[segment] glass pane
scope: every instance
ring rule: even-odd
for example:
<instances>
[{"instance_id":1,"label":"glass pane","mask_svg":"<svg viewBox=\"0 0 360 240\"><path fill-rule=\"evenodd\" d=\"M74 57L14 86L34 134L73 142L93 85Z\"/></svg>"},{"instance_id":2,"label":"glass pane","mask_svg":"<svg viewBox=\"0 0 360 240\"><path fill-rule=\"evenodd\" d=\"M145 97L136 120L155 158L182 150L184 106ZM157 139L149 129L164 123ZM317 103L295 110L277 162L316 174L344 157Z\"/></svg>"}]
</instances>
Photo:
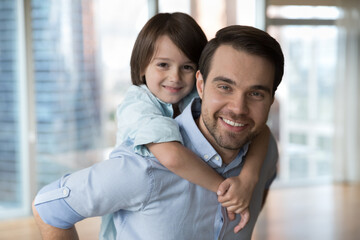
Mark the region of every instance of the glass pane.
<instances>
[{"instance_id":1,"label":"glass pane","mask_svg":"<svg viewBox=\"0 0 360 240\"><path fill-rule=\"evenodd\" d=\"M289 170L290 180L295 180L307 178L309 174L309 170L308 161L306 157L306 153L303 151L299 151L301 152L295 152L291 153L290 160Z\"/></svg>"},{"instance_id":2,"label":"glass pane","mask_svg":"<svg viewBox=\"0 0 360 240\"><path fill-rule=\"evenodd\" d=\"M20 163L20 139L19 103L18 99L19 89L19 80L17 75L18 65L18 49L17 44L18 40L17 17L17 1L0 1L0 2L0 218L7 217L2 214L6 209L7 211L21 207L22 177Z\"/></svg>"},{"instance_id":3,"label":"glass pane","mask_svg":"<svg viewBox=\"0 0 360 240\"><path fill-rule=\"evenodd\" d=\"M337 30L333 27L328 27L320 30L318 34L319 41L315 42L314 51L316 56L317 66L316 78L317 80L317 87L316 85L318 99L317 104L317 114L316 118L320 121L325 122L332 122L334 113L333 103L335 96L335 81L337 65Z\"/></svg>"},{"instance_id":4,"label":"glass pane","mask_svg":"<svg viewBox=\"0 0 360 240\"><path fill-rule=\"evenodd\" d=\"M96 72L96 53L93 12L93 2L77 0L71 1L52 1L32 0L31 5L33 52L36 104L37 151L36 155L38 188L54 180L63 174L89 165L102 159L102 126L101 95L102 83Z\"/></svg>"},{"instance_id":5,"label":"glass pane","mask_svg":"<svg viewBox=\"0 0 360 240\"><path fill-rule=\"evenodd\" d=\"M280 140L282 147L282 157L281 159L283 166L280 171L284 171L283 175L290 179L312 180L325 177L331 177L332 147L331 148L334 126L334 111L332 102L334 101L334 86L336 74L335 70L337 62L337 41L338 31L335 26L316 26L286 25L284 26L270 26L268 30L271 35L278 39L283 49L286 61L283 81L276 94L279 100L282 126L280 126L281 136Z\"/></svg>"},{"instance_id":6,"label":"glass pane","mask_svg":"<svg viewBox=\"0 0 360 240\"><path fill-rule=\"evenodd\" d=\"M121 103L124 95L126 91L131 84L130 71L130 59L134 43L138 34L146 22L149 18L148 0L127 1L125 8L122 1L105 0L97 1L97 7L95 11L95 15L97 20L98 28L97 34L99 41L98 45L100 54L98 59L101 79L104 94L102 106L104 113L104 146L111 148L115 146L116 135L117 127L115 123L115 114L117 106Z\"/></svg>"},{"instance_id":7,"label":"glass pane","mask_svg":"<svg viewBox=\"0 0 360 240\"><path fill-rule=\"evenodd\" d=\"M185 0L181 1L175 0L159 0L159 12L182 12L190 14L190 0Z\"/></svg>"},{"instance_id":8,"label":"glass pane","mask_svg":"<svg viewBox=\"0 0 360 240\"><path fill-rule=\"evenodd\" d=\"M307 144L307 138L306 134L300 134L294 133L290 133L289 142L294 144L305 145Z\"/></svg>"},{"instance_id":9,"label":"glass pane","mask_svg":"<svg viewBox=\"0 0 360 240\"><path fill-rule=\"evenodd\" d=\"M288 113L287 117L294 120L318 120L331 123L333 119L333 108L327 104L332 103L334 95L335 69L337 61L337 27L327 26L271 26L268 31L280 40L285 56L286 61L284 81L284 86L286 83L286 92L289 103Z\"/></svg>"}]
</instances>

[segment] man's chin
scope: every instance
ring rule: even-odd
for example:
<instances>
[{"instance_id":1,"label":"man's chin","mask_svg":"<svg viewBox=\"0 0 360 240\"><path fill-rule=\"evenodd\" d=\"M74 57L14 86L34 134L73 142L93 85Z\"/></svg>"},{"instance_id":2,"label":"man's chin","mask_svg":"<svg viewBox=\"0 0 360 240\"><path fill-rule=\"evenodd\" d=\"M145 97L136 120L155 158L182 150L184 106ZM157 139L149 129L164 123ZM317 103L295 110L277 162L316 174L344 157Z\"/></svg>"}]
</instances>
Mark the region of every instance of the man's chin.
<instances>
[{"instance_id":1,"label":"man's chin","mask_svg":"<svg viewBox=\"0 0 360 240\"><path fill-rule=\"evenodd\" d=\"M236 144L229 144L223 147L230 150L238 150L244 146L247 142L246 140L246 142L242 142L238 144L234 145Z\"/></svg>"},{"instance_id":2,"label":"man's chin","mask_svg":"<svg viewBox=\"0 0 360 240\"><path fill-rule=\"evenodd\" d=\"M224 145L228 147L230 149L237 149L241 148L246 144L252 140L254 139L257 134L255 132L249 131L247 133L243 132L241 135L235 134L230 134L227 139L222 139L226 141L223 141Z\"/></svg>"},{"instance_id":3,"label":"man's chin","mask_svg":"<svg viewBox=\"0 0 360 240\"><path fill-rule=\"evenodd\" d=\"M234 138L236 139L229 138L231 139L226 139L226 140L222 138L217 140L217 144L221 147L225 149L232 150L238 150L243 147L246 143L250 141L249 138L238 139Z\"/></svg>"}]
</instances>

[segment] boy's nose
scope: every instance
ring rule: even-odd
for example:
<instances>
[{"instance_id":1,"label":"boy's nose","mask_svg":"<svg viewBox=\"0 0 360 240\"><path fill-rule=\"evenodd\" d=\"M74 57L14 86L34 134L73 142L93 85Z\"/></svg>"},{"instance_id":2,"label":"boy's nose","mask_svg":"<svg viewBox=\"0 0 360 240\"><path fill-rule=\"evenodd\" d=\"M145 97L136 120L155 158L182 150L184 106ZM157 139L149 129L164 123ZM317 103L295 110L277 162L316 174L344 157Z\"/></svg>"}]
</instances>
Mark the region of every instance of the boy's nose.
<instances>
[{"instance_id":1,"label":"boy's nose","mask_svg":"<svg viewBox=\"0 0 360 240\"><path fill-rule=\"evenodd\" d=\"M178 70L174 70L170 72L169 77L169 78L171 82L175 82L180 81L180 75Z\"/></svg>"}]
</instances>

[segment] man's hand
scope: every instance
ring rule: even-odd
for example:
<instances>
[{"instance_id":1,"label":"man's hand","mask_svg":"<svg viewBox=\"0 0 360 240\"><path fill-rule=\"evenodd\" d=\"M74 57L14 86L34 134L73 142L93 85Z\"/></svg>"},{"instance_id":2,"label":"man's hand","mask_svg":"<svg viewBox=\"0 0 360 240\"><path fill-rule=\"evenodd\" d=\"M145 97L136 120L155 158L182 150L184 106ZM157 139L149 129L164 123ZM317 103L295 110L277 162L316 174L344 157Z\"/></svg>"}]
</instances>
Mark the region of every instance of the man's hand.
<instances>
[{"instance_id":1,"label":"man's hand","mask_svg":"<svg viewBox=\"0 0 360 240\"><path fill-rule=\"evenodd\" d=\"M73 240L78 240L79 238L76 231L75 227L73 227L69 229L62 229L54 227L45 223L41 218L34 205L33 203L32 208L34 217L37 225L40 231L42 238L43 239L50 240L54 240L58 239L60 240L64 239Z\"/></svg>"}]
</instances>

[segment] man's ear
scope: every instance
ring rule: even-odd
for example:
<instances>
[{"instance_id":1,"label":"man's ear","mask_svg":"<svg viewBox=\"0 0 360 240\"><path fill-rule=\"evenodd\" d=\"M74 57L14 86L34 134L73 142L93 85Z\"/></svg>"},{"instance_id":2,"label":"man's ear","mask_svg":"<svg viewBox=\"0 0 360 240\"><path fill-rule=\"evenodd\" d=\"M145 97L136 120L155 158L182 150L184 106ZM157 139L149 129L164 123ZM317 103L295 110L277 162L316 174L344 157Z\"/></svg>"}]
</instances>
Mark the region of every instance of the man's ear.
<instances>
[{"instance_id":1,"label":"man's ear","mask_svg":"<svg viewBox=\"0 0 360 240\"><path fill-rule=\"evenodd\" d=\"M196 73L196 85L198 94L201 99L202 99L203 95L204 86L204 82L203 77L199 69Z\"/></svg>"}]
</instances>

